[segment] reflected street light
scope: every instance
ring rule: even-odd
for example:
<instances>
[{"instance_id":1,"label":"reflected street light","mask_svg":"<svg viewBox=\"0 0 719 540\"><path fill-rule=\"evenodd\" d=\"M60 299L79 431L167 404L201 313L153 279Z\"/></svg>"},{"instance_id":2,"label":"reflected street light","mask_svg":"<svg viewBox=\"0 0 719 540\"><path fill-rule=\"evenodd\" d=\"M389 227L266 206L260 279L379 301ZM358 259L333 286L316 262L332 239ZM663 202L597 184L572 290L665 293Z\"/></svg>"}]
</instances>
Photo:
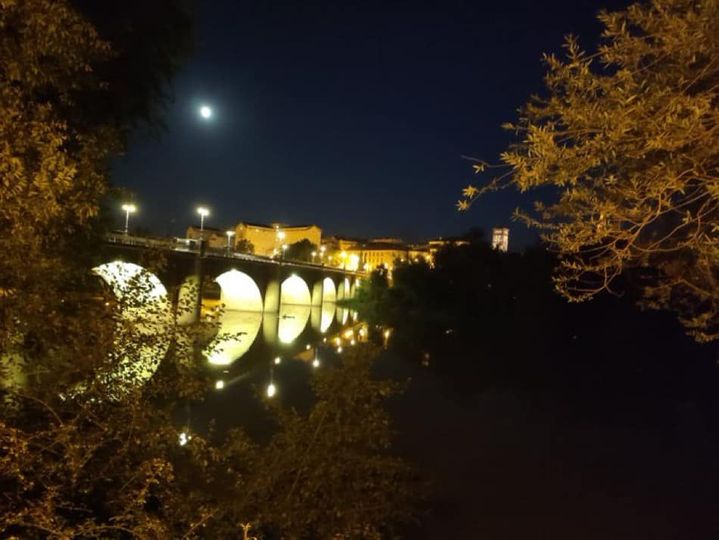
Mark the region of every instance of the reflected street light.
<instances>
[{"instance_id":1,"label":"reflected street light","mask_svg":"<svg viewBox=\"0 0 719 540\"><path fill-rule=\"evenodd\" d=\"M127 203L122 205L122 209L125 213L125 221L124 234L127 235L129 228L129 218L130 214L136 212L136 206L133 204Z\"/></svg>"},{"instance_id":2,"label":"reflected street light","mask_svg":"<svg viewBox=\"0 0 719 540\"><path fill-rule=\"evenodd\" d=\"M201 218L200 225L200 231L203 232L204 230L204 223L205 217L209 216L210 213L208 209L204 207L198 207L197 209L197 213L199 214Z\"/></svg>"}]
</instances>

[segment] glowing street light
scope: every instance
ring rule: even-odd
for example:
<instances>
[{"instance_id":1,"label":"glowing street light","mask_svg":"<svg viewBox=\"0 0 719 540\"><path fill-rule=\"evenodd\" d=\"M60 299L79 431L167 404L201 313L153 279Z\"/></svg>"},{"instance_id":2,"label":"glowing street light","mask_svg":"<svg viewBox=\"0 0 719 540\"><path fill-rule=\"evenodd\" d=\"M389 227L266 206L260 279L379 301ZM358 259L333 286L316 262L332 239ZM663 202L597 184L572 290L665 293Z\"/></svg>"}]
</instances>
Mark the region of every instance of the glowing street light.
<instances>
[{"instance_id":1,"label":"glowing street light","mask_svg":"<svg viewBox=\"0 0 719 540\"><path fill-rule=\"evenodd\" d=\"M128 235L129 225L129 217L131 213L135 213L137 209L134 204L127 203L122 205L122 210L126 213L125 219L124 235Z\"/></svg>"},{"instance_id":2,"label":"glowing street light","mask_svg":"<svg viewBox=\"0 0 719 540\"><path fill-rule=\"evenodd\" d=\"M267 387L266 390L266 394L268 398L273 398L276 394L277 389L274 383L270 382Z\"/></svg>"},{"instance_id":3,"label":"glowing street light","mask_svg":"<svg viewBox=\"0 0 719 540\"><path fill-rule=\"evenodd\" d=\"M228 253L231 249L231 241L232 237L236 234L235 231L229 230L226 231L227 239L227 247Z\"/></svg>"},{"instance_id":4,"label":"glowing street light","mask_svg":"<svg viewBox=\"0 0 719 540\"><path fill-rule=\"evenodd\" d=\"M315 261L316 255L317 257L317 253L316 251L312 251L311 253L312 259L313 264Z\"/></svg>"},{"instance_id":5,"label":"glowing street light","mask_svg":"<svg viewBox=\"0 0 719 540\"><path fill-rule=\"evenodd\" d=\"M205 217L209 216L210 212L206 207L198 207L196 211L200 215L201 219L200 224L200 231L203 232L204 230L204 223Z\"/></svg>"}]
</instances>

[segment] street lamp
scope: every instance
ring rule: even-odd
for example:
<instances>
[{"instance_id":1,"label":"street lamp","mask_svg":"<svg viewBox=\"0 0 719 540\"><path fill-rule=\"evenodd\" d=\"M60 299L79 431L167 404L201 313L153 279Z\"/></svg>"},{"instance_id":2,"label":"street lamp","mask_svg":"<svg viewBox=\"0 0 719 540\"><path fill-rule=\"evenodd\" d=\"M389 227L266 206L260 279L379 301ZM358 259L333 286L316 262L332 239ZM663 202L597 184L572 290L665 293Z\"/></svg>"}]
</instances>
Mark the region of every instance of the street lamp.
<instances>
[{"instance_id":1,"label":"street lamp","mask_svg":"<svg viewBox=\"0 0 719 540\"><path fill-rule=\"evenodd\" d=\"M342 259L342 266L343 270L346 270L346 265L347 253L344 251L343 250L340 254L340 258Z\"/></svg>"},{"instance_id":2,"label":"street lamp","mask_svg":"<svg viewBox=\"0 0 719 540\"><path fill-rule=\"evenodd\" d=\"M311 253L312 259L312 263L314 264L316 256L317 256L317 252L316 251L312 251Z\"/></svg>"},{"instance_id":3,"label":"street lamp","mask_svg":"<svg viewBox=\"0 0 719 540\"><path fill-rule=\"evenodd\" d=\"M285 252L288 248L289 247L287 244L283 244L281 247L281 260L284 260Z\"/></svg>"},{"instance_id":4,"label":"street lamp","mask_svg":"<svg viewBox=\"0 0 719 540\"><path fill-rule=\"evenodd\" d=\"M128 235L129 225L129 217L131 213L135 213L137 209L134 204L127 203L122 205L122 210L126 213L125 219L124 235Z\"/></svg>"},{"instance_id":5,"label":"street lamp","mask_svg":"<svg viewBox=\"0 0 719 540\"><path fill-rule=\"evenodd\" d=\"M282 256L283 244L283 242L286 237L286 233L278 228L280 227L276 225L276 245L278 246L275 250L275 251L280 253L280 256Z\"/></svg>"},{"instance_id":6,"label":"street lamp","mask_svg":"<svg viewBox=\"0 0 719 540\"><path fill-rule=\"evenodd\" d=\"M228 252L231 251L231 240L234 235L235 235L235 231L229 230L226 231L227 239L227 248Z\"/></svg>"},{"instance_id":7,"label":"street lamp","mask_svg":"<svg viewBox=\"0 0 719 540\"><path fill-rule=\"evenodd\" d=\"M204 223L205 217L209 216L210 212L207 208L203 207L198 207L197 209L197 213L199 214L201 218L200 227L200 231L203 232L204 230Z\"/></svg>"}]
</instances>

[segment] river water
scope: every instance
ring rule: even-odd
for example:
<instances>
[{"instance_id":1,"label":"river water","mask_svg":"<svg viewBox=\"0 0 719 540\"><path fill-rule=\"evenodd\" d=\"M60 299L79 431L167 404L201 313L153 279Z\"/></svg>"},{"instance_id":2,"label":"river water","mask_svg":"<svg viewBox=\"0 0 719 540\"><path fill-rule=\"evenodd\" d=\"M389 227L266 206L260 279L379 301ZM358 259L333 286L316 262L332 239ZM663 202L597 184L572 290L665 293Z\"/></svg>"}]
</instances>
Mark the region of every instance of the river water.
<instances>
[{"instance_id":1,"label":"river water","mask_svg":"<svg viewBox=\"0 0 719 540\"><path fill-rule=\"evenodd\" d=\"M214 384L203 402L188 404L180 417L188 432L194 431L206 434L211 428L220 435L228 429L240 426L253 436L262 438L268 434L272 422L265 403L271 400L302 409L312 402L310 383L312 372L325 368L336 360L346 350L364 340L367 334L367 327L357 319L357 313L332 302L326 302L320 307L282 304L278 313L268 313L228 310L223 313L218 334L220 345L207 353L209 371Z\"/></svg>"}]
</instances>

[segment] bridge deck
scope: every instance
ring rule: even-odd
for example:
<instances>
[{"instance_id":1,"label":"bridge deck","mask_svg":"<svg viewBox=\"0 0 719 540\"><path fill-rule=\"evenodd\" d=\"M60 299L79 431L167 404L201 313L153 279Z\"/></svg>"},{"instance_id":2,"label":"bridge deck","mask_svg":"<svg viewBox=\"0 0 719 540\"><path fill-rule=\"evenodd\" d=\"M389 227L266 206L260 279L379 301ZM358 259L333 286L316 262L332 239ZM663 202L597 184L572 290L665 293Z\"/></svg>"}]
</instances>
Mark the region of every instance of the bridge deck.
<instances>
[{"instance_id":1,"label":"bridge deck","mask_svg":"<svg viewBox=\"0 0 719 540\"><path fill-rule=\"evenodd\" d=\"M139 247L184 253L191 253L200 254L199 241L181 238L160 238L144 237L113 233L109 233L105 237L107 243L131 247ZM346 270L342 268L313 263L295 261L245 253L235 252L225 249L206 247L203 252L205 257L210 257L235 260L243 260L272 265L280 265L288 267L329 270L355 276L365 276L366 272Z\"/></svg>"}]
</instances>

